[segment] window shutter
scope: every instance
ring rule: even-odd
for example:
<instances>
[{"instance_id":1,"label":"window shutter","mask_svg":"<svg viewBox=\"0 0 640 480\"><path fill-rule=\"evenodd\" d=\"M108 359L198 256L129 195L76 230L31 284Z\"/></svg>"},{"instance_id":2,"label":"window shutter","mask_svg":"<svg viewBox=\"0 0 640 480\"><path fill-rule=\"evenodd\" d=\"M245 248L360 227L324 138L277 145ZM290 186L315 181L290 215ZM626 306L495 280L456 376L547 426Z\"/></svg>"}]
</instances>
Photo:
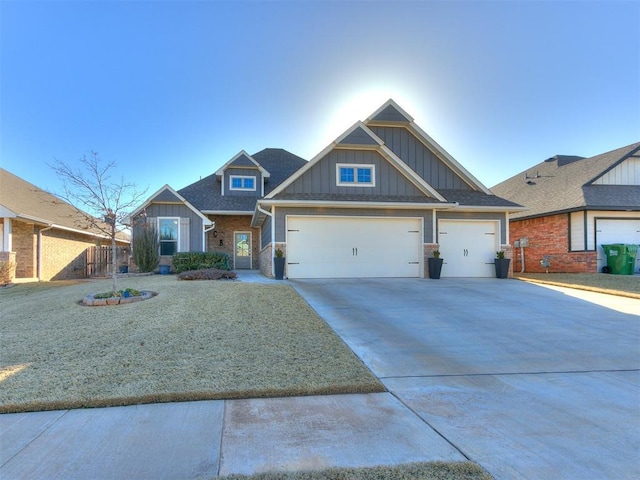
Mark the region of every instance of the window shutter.
<instances>
[{"instance_id":1,"label":"window shutter","mask_svg":"<svg viewBox=\"0 0 640 480\"><path fill-rule=\"evenodd\" d=\"M186 252L190 251L190 226L188 217L180 217L180 227L179 237L180 243L178 247L178 252Z\"/></svg>"}]
</instances>

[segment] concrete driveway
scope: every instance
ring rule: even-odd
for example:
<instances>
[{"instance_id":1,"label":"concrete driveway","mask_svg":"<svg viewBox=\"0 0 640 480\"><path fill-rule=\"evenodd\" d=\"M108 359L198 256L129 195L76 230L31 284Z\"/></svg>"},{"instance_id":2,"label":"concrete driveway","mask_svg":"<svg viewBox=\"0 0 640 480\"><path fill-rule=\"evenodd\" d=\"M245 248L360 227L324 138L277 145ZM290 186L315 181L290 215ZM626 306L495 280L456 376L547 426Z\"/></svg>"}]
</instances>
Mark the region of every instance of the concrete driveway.
<instances>
[{"instance_id":1,"label":"concrete driveway","mask_svg":"<svg viewBox=\"0 0 640 480\"><path fill-rule=\"evenodd\" d=\"M640 300L582 292L576 298L571 290L554 289L513 280L465 279L418 280L410 279L343 279L339 280L295 280L292 284L383 382L396 397L466 457L482 465L498 479L546 479L550 478L613 479L640 478Z\"/></svg>"}]
</instances>

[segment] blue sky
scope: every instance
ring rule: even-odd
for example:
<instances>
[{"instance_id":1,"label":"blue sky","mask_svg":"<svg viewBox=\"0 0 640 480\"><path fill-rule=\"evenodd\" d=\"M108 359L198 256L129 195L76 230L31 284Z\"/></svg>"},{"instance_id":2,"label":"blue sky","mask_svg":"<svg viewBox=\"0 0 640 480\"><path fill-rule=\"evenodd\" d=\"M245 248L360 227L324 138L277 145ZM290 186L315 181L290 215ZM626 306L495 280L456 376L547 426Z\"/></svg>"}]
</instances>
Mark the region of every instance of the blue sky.
<instances>
[{"instance_id":1,"label":"blue sky","mask_svg":"<svg viewBox=\"0 0 640 480\"><path fill-rule=\"evenodd\" d=\"M177 190L211 173L242 149L254 153L267 147L284 148L309 160L352 124L367 117L390 97L397 101L423 129L483 183L489 187L555 154L593 156L640 140L640 1L575 1L413 1L236 2L178 1L62 1L0 0L0 165L46 190L61 191L60 183L47 165L57 159L72 163L91 150L118 164L117 176L124 175L152 193L167 182Z\"/></svg>"}]
</instances>

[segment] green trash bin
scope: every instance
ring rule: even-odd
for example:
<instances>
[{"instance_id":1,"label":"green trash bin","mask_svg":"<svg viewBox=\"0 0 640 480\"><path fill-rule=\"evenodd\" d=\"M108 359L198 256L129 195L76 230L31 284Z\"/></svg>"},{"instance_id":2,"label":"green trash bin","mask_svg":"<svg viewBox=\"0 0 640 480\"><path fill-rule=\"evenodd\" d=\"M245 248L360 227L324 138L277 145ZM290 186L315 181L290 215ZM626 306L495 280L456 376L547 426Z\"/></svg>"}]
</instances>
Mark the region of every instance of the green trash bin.
<instances>
[{"instance_id":1,"label":"green trash bin","mask_svg":"<svg viewBox=\"0 0 640 480\"><path fill-rule=\"evenodd\" d=\"M605 245L603 244L602 246L607 257L607 266L609 267L610 273L625 275L633 275L636 259L638 245L628 244L615 244Z\"/></svg>"}]
</instances>

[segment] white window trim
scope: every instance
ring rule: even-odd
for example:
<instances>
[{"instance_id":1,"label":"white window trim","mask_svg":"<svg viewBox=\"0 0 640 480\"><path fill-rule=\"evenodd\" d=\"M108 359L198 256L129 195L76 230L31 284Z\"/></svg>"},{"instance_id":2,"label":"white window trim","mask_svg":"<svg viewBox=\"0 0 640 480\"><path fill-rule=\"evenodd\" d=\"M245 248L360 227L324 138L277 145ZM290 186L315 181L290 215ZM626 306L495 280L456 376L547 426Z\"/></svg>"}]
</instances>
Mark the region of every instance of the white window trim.
<instances>
[{"instance_id":1,"label":"white window trim","mask_svg":"<svg viewBox=\"0 0 640 480\"><path fill-rule=\"evenodd\" d=\"M157 227L159 247L160 247L160 252L162 251L161 247L162 239L161 241L160 220L177 220L177 237L175 241L176 243L176 248L175 252L178 253L180 246L180 217L157 217L157 223L156 227ZM168 242L167 240L163 242Z\"/></svg>"},{"instance_id":2,"label":"white window trim","mask_svg":"<svg viewBox=\"0 0 640 480\"><path fill-rule=\"evenodd\" d=\"M336 186L357 187L375 187L375 164L352 164L336 163ZM359 183L357 177L357 168L366 168L371 170L371 183ZM343 182L339 179L341 178L340 173L341 168L354 168L354 182Z\"/></svg>"},{"instance_id":3,"label":"white window trim","mask_svg":"<svg viewBox=\"0 0 640 480\"><path fill-rule=\"evenodd\" d=\"M255 176L239 175L229 175L229 187L230 191L256 191L256 187L257 179ZM244 179L252 179L254 187L252 188L237 188L233 187L233 179L242 179L242 183L244 186Z\"/></svg>"}]
</instances>

